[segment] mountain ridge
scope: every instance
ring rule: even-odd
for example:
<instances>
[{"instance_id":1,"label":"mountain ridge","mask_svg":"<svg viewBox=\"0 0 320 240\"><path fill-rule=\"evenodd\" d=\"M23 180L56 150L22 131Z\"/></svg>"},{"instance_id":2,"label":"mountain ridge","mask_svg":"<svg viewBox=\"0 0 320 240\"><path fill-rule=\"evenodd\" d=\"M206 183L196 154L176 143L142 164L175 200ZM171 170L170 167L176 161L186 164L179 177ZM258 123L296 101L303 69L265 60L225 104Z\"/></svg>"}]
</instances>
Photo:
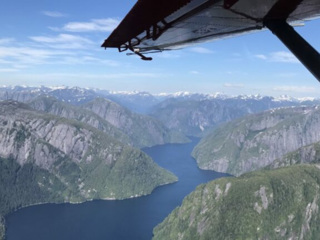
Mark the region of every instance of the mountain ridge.
<instances>
[{"instance_id":1,"label":"mountain ridge","mask_svg":"<svg viewBox=\"0 0 320 240\"><path fill-rule=\"evenodd\" d=\"M183 240L204 239L230 240L239 239L317 239L320 233L318 226L320 197L320 172L319 167L312 165L298 165L272 170L261 170L245 174L239 177L222 178L199 186L183 200L182 205L174 210L164 221L154 228L154 240L177 239Z\"/></svg>"},{"instance_id":2,"label":"mountain ridge","mask_svg":"<svg viewBox=\"0 0 320 240\"><path fill-rule=\"evenodd\" d=\"M26 206L42 203L50 203L71 202L78 203L94 199L120 199L131 198L150 194L156 187L177 181L176 177L168 171L160 167L148 156L139 150L123 144L112 137L87 124L73 120L38 111L23 103L12 101L0 102L0 203L0 236L4 235L4 216L14 210Z\"/></svg>"},{"instance_id":3,"label":"mountain ridge","mask_svg":"<svg viewBox=\"0 0 320 240\"><path fill-rule=\"evenodd\" d=\"M201 140L192 153L200 168L226 172L238 176L246 172L256 170L264 167L270 164L278 158L280 158L286 154L306 145L320 141L320 133L317 131L320 126L320 108L316 106L314 107L290 107L270 110L260 113L243 117L220 126L207 136Z\"/></svg>"},{"instance_id":4,"label":"mountain ridge","mask_svg":"<svg viewBox=\"0 0 320 240\"><path fill-rule=\"evenodd\" d=\"M149 116L144 115L131 112L127 109L122 107L116 103L106 99L102 98L97 98L92 101L84 105L83 107L93 112L119 129L129 136L133 143L138 143L138 147L149 147L154 145L158 145L166 143L183 143L189 141L186 137L180 133L169 129L165 127L163 123Z\"/></svg>"}]
</instances>

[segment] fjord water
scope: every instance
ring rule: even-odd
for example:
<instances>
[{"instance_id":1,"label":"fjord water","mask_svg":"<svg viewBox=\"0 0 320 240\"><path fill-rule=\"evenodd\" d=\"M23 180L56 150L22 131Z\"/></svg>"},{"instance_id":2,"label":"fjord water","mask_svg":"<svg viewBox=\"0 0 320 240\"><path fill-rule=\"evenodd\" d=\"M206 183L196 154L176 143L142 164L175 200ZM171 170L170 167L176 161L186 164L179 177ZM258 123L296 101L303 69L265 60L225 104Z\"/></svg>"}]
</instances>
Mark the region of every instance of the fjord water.
<instances>
[{"instance_id":1,"label":"fjord water","mask_svg":"<svg viewBox=\"0 0 320 240\"><path fill-rule=\"evenodd\" d=\"M191 151L199 141L193 138L191 143L183 144L169 144L142 149L149 155L161 166L176 174L180 180L176 183L160 187L154 190L152 194L147 196L125 200L109 201L98 200L81 204L46 204L24 208L7 216L7 240L69 240L73 239L82 240L148 240L152 238L152 230L159 223L176 207L181 204L184 197L192 191L193 191L197 185L228 175L225 174L201 170L197 166L195 161L191 156Z\"/></svg>"}]
</instances>

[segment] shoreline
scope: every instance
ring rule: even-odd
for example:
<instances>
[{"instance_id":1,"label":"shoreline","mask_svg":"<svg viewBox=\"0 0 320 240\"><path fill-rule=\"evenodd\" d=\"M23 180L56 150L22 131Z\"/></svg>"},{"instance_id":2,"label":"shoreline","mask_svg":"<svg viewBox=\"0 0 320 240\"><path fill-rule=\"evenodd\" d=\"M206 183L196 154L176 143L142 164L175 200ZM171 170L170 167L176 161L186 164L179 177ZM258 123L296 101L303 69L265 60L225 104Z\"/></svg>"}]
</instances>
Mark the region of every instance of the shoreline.
<instances>
[{"instance_id":1,"label":"shoreline","mask_svg":"<svg viewBox=\"0 0 320 240\"><path fill-rule=\"evenodd\" d=\"M0 237L0 240L7 240L6 239L6 227L7 229L6 220L7 216L25 208L49 204L72 204L70 205L77 204L82 204L87 202L98 201L119 201L132 199L142 197L144 197L152 194L157 188L178 182L178 178L176 181L164 183L155 187L151 192L146 194L134 195L124 198L119 198L119 199L112 197L101 198L93 199L87 199L83 201L71 201L51 202L41 202L30 204L23 206L21 206L8 212L8 213L4 215L0 215L0 220L2 216L2 222L0 222L0 226L1 228L1 223L4 227L4 238L2 239Z\"/></svg>"}]
</instances>

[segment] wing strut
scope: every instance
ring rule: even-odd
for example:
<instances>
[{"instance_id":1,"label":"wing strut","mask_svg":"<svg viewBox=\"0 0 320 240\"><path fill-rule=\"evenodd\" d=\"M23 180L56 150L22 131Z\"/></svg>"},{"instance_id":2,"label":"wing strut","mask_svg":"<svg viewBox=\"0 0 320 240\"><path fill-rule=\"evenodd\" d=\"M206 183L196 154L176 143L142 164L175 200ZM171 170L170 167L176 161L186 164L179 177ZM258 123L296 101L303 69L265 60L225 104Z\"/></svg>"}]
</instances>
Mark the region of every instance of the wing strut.
<instances>
[{"instance_id":1,"label":"wing strut","mask_svg":"<svg viewBox=\"0 0 320 240\"><path fill-rule=\"evenodd\" d=\"M320 54L303 38L294 30L294 28L287 23L286 20L278 20L269 20L265 21L265 26L271 30L288 48L305 66L317 79L320 83Z\"/></svg>"},{"instance_id":2,"label":"wing strut","mask_svg":"<svg viewBox=\"0 0 320 240\"><path fill-rule=\"evenodd\" d=\"M286 22L290 14L292 14L303 1L304 0L278 0L265 17L264 20L264 25L276 35L284 44L316 78L320 83L320 54L303 38L294 30L295 29Z\"/></svg>"}]
</instances>

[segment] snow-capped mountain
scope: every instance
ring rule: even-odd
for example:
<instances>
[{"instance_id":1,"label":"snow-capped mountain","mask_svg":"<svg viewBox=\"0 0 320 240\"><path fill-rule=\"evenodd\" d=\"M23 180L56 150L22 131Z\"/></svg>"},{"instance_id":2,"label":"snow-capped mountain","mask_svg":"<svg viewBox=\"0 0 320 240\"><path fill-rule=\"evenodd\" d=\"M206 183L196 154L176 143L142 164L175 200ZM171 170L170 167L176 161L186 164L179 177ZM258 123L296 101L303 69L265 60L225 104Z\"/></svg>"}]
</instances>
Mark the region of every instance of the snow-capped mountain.
<instances>
[{"instance_id":1,"label":"snow-capped mountain","mask_svg":"<svg viewBox=\"0 0 320 240\"><path fill-rule=\"evenodd\" d=\"M223 93L219 92L208 94L185 92L150 94L149 92L141 91L114 91L98 89L81 88L77 87L57 86L48 87L44 86L37 87L19 86L2 86L0 89L0 100L6 100L10 99L22 102L27 102L41 95L47 95L52 96L62 101L75 105L80 105L88 102L98 97L103 97L111 100L135 112L146 114L152 112L161 104L167 104L174 101L185 102L192 101L199 102L208 101L221 102L246 105L249 112L263 111L264 110L276 107L303 105L313 105L320 104L320 99L310 98L311 97L301 98L294 98L286 95L282 95L278 97L255 95L247 95L229 96Z\"/></svg>"}]
</instances>

